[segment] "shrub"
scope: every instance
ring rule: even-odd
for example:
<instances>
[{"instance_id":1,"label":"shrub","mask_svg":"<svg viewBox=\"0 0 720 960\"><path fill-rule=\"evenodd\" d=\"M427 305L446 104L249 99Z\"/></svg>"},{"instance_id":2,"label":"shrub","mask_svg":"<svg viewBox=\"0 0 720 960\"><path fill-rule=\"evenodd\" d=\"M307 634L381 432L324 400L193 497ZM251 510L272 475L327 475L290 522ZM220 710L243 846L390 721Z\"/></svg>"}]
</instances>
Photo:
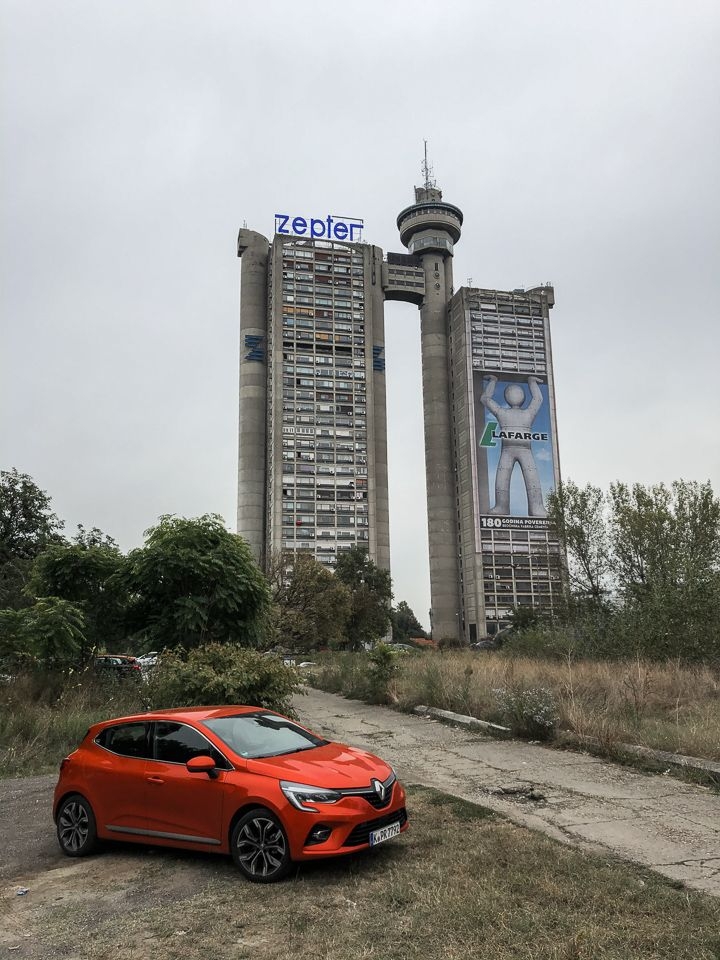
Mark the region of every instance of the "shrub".
<instances>
[{"instance_id":1,"label":"shrub","mask_svg":"<svg viewBox=\"0 0 720 960\"><path fill-rule=\"evenodd\" d=\"M552 660L566 660L568 656L574 657L583 654L582 645L583 639L573 627L537 624L516 630L511 633L502 649L503 656L514 657L518 656L535 657Z\"/></svg>"},{"instance_id":2,"label":"shrub","mask_svg":"<svg viewBox=\"0 0 720 960\"><path fill-rule=\"evenodd\" d=\"M258 706L287 714L292 713L291 698L300 689L301 678L295 669L284 665L277 657L264 656L256 651L229 644L214 643L196 648L188 653L182 650L164 651L150 679L148 691L150 703L154 709L199 705L241 704Z\"/></svg>"},{"instance_id":3,"label":"shrub","mask_svg":"<svg viewBox=\"0 0 720 960\"><path fill-rule=\"evenodd\" d=\"M367 675L369 699L375 703L386 703L391 699L390 684L397 671L397 653L384 643L378 643L368 655L368 671Z\"/></svg>"},{"instance_id":4,"label":"shrub","mask_svg":"<svg viewBox=\"0 0 720 960\"><path fill-rule=\"evenodd\" d=\"M493 691L499 710L515 735L531 739L548 740L553 739L559 716L553 692L546 688L503 687Z\"/></svg>"}]
</instances>

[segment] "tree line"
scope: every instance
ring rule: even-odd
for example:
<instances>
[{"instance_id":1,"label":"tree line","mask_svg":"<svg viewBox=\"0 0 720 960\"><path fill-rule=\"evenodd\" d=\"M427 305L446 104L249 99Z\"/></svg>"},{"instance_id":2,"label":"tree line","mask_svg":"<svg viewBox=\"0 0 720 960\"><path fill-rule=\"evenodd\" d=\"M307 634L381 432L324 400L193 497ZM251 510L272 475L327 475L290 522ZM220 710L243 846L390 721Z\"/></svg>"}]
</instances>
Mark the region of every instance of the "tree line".
<instances>
[{"instance_id":1,"label":"tree line","mask_svg":"<svg viewBox=\"0 0 720 960\"><path fill-rule=\"evenodd\" d=\"M27 475L14 470L0 472L0 670L38 663L51 669L85 664L93 651L121 652L182 647L186 651L214 643L229 643L257 649L277 648L305 654L320 648L359 649L386 636L392 622L398 639L425 635L406 602L393 609L390 573L377 567L360 546L340 553L334 574L308 554L278 554L270 558L266 575L258 566L245 539L228 531L221 516L211 514L192 519L164 515L146 532L144 545L124 555L113 538L94 527L88 530L81 526L71 538L63 535L64 524L53 511L50 497Z\"/></svg>"},{"instance_id":2,"label":"tree line","mask_svg":"<svg viewBox=\"0 0 720 960\"><path fill-rule=\"evenodd\" d=\"M548 497L548 514L566 552L568 561L565 603L559 611L559 623L570 628L569 635L581 652L603 656L636 654L657 658L720 659L720 503L709 484L680 480L669 486L615 483L606 492L590 484L581 487L569 480Z\"/></svg>"}]
</instances>

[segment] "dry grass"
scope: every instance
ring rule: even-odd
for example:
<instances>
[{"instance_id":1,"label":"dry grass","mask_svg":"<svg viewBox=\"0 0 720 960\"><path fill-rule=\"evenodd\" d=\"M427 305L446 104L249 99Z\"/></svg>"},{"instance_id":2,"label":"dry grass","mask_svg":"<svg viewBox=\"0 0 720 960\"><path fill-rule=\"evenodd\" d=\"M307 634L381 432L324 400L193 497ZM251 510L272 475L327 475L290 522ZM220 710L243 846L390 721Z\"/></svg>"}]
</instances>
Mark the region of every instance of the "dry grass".
<instances>
[{"instance_id":1,"label":"dry grass","mask_svg":"<svg viewBox=\"0 0 720 960\"><path fill-rule=\"evenodd\" d=\"M133 867L119 872L113 862L128 859L115 848L92 860L92 871L74 876L71 904L48 895L44 909L29 903L11 904L16 911L28 910L29 926L17 925L21 945L33 942L40 952L15 956L66 956L81 960L207 960L297 960L371 960L463 960L480 957L507 960L714 960L720 955L720 901L685 890L648 871L576 851L496 817L484 809L422 788L410 789L411 830L402 837L368 854L302 867L293 879L268 887L245 883L227 860L166 851L132 850ZM103 894L105 880L113 887Z\"/></svg>"},{"instance_id":2,"label":"dry grass","mask_svg":"<svg viewBox=\"0 0 720 960\"><path fill-rule=\"evenodd\" d=\"M61 759L76 748L90 726L101 719L139 711L142 707L142 689L134 682L100 684L81 676L77 678L23 676L0 686L0 777L16 777L55 771Z\"/></svg>"},{"instance_id":3,"label":"dry grass","mask_svg":"<svg viewBox=\"0 0 720 960\"><path fill-rule=\"evenodd\" d=\"M607 662L575 661L562 662L468 654L403 658L395 686L399 704L406 708L422 703L501 722L506 719L498 709L497 689L521 690L538 689L548 690L559 718L557 727L581 737L597 738L604 745L626 742L720 761L720 673L706 666L685 666L676 662L654 663L640 660Z\"/></svg>"},{"instance_id":4,"label":"dry grass","mask_svg":"<svg viewBox=\"0 0 720 960\"><path fill-rule=\"evenodd\" d=\"M508 691L518 700L529 691L538 693L533 699L547 702L549 711L556 717L555 731L569 730L575 737L597 739L607 752L624 742L720 761L720 671L707 666L688 666L675 662L660 663L638 660L601 662L569 660L563 661L489 654L430 652L398 658L398 674L390 681L388 701L408 710L421 703L512 726L520 735L537 736L537 725L524 723L507 712ZM314 673L312 682L324 689L363 699L367 664L362 655L341 654L328 657Z\"/></svg>"}]
</instances>

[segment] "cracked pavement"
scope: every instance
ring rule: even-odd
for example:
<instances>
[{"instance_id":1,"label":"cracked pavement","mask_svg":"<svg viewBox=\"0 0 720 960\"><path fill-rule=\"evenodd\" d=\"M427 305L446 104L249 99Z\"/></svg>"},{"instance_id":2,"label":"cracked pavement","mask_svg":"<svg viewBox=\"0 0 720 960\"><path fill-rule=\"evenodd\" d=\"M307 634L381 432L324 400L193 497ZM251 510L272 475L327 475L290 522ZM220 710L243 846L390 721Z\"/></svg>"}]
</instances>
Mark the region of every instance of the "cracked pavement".
<instances>
[{"instance_id":1,"label":"cracked pavement","mask_svg":"<svg viewBox=\"0 0 720 960\"><path fill-rule=\"evenodd\" d=\"M467 800L481 803L518 823L543 832L563 842L635 861L685 885L720 897L720 795L706 787L683 783L670 777L642 773L582 753L566 752L521 741L497 741L477 732L449 726L431 718L409 715L308 688L306 695L296 696L294 705L302 722L323 735L377 753L393 764L403 782L434 787ZM525 794L532 787L544 797L541 801L529 800ZM502 788L513 790L503 795Z\"/></svg>"}]
</instances>

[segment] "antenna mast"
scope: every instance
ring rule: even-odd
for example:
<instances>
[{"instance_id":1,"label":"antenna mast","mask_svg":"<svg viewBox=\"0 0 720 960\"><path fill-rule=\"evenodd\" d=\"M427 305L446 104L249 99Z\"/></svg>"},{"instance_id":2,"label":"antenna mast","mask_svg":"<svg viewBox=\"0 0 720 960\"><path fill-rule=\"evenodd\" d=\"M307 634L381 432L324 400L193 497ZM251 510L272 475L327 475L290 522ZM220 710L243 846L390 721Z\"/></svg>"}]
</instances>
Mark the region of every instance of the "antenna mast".
<instances>
[{"instance_id":1,"label":"antenna mast","mask_svg":"<svg viewBox=\"0 0 720 960\"><path fill-rule=\"evenodd\" d=\"M427 140L425 138L424 143L424 158L421 169L424 179L425 190L435 189L436 185L433 175L433 171L432 167L428 162Z\"/></svg>"}]
</instances>

